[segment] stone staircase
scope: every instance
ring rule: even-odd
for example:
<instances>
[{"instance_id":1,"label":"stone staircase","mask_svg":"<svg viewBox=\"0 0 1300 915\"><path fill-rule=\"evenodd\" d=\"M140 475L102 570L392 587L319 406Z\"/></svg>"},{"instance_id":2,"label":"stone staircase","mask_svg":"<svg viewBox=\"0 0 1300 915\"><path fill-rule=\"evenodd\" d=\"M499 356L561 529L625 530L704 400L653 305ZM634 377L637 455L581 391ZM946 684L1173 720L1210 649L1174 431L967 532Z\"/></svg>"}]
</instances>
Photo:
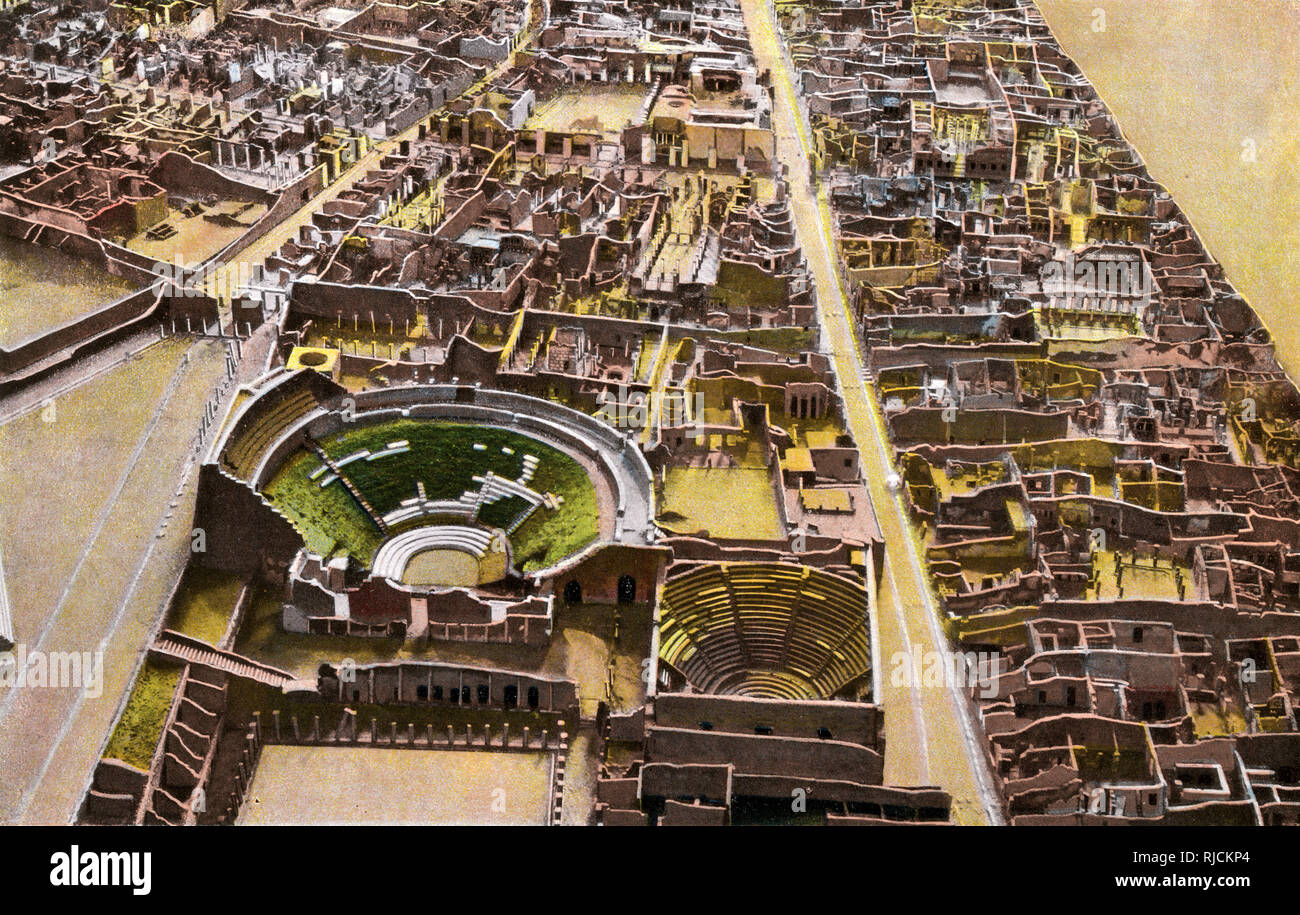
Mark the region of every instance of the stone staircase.
<instances>
[{"instance_id":1,"label":"stone staircase","mask_svg":"<svg viewBox=\"0 0 1300 915\"><path fill-rule=\"evenodd\" d=\"M217 670L270 686L281 687L294 679L289 673L234 653L214 648L196 639L171 630L164 630L150 648L154 652L191 663Z\"/></svg>"}]
</instances>

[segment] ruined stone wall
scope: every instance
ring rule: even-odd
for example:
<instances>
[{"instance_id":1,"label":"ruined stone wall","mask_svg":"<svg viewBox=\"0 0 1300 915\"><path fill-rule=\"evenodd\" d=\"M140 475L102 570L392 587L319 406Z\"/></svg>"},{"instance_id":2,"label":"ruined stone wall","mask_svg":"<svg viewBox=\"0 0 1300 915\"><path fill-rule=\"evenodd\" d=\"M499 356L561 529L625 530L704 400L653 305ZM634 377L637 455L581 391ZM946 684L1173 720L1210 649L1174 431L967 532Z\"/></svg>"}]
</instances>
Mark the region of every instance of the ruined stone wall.
<instances>
[{"instance_id":1,"label":"ruined stone wall","mask_svg":"<svg viewBox=\"0 0 1300 915\"><path fill-rule=\"evenodd\" d=\"M635 585L634 600L641 602L652 601L659 569L668 559L668 551L658 547L631 547L610 545L598 549L589 557L566 569L562 569L555 577L557 595L561 594L569 582L577 582L581 590L582 602L615 603L619 599L618 582L623 575L631 576Z\"/></svg>"},{"instance_id":2,"label":"ruined stone wall","mask_svg":"<svg viewBox=\"0 0 1300 915\"><path fill-rule=\"evenodd\" d=\"M259 571L269 562L287 565L302 545L302 538L288 521L246 485L225 474L214 464L205 464L200 468L198 493L195 511L195 526L205 532L206 551L196 555L199 565L247 575Z\"/></svg>"},{"instance_id":3,"label":"ruined stone wall","mask_svg":"<svg viewBox=\"0 0 1300 915\"><path fill-rule=\"evenodd\" d=\"M241 200L272 205L276 198L274 194L257 186L237 180L214 168L197 162L187 155L171 150L163 155L151 171L150 177L160 185L175 193L201 199L213 194L223 200Z\"/></svg>"},{"instance_id":4,"label":"ruined stone wall","mask_svg":"<svg viewBox=\"0 0 1300 915\"><path fill-rule=\"evenodd\" d=\"M842 780L871 785L883 783L883 755L863 746L831 740L807 739L749 734L730 734L713 731L650 727L646 747L647 759L657 762L732 763L738 773L762 776Z\"/></svg>"},{"instance_id":5,"label":"ruined stone wall","mask_svg":"<svg viewBox=\"0 0 1300 915\"><path fill-rule=\"evenodd\" d=\"M453 688L461 697L459 705L529 708L529 691L536 689L537 709L543 711L563 711L574 708L578 701L577 684L571 680L531 675L505 670L429 662L410 661L360 666L345 669L338 665L324 665L317 682L320 696L327 701L406 704L453 703Z\"/></svg>"},{"instance_id":6,"label":"ruined stone wall","mask_svg":"<svg viewBox=\"0 0 1300 915\"><path fill-rule=\"evenodd\" d=\"M716 731L745 733L753 731L756 726L771 727L775 736L820 738L819 729L825 728L834 740L853 743L879 750L883 741L883 712L876 706L863 703L774 700L743 697L659 692L655 700L655 723L661 727L697 728L701 721L709 721Z\"/></svg>"},{"instance_id":7,"label":"ruined stone wall","mask_svg":"<svg viewBox=\"0 0 1300 915\"><path fill-rule=\"evenodd\" d=\"M64 324L40 336L32 338L11 349L0 348L0 374L6 375L20 372L62 350L88 342L96 336L122 328L129 323L156 313L159 301L159 291L151 287L131 293L95 312Z\"/></svg>"}]
</instances>

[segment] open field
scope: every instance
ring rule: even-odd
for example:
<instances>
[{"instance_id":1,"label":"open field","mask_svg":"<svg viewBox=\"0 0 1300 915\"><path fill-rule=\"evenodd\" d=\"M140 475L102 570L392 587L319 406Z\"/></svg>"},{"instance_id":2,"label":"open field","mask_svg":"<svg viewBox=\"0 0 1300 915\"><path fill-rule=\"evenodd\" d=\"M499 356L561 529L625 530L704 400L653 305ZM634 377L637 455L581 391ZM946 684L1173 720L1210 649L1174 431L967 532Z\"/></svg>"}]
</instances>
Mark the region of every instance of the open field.
<instances>
[{"instance_id":1,"label":"open field","mask_svg":"<svg viewBox=\"0 0 1300 915\"><path fill-rule=\"evenodd\" d=\"M240 816L239 825L545 825L550 819L552 758L550 753L485 752L343 747L307 747L272 745L265 748Z\"/></svg>"},{"instance_id":2,"label":"open field","mask_svg":"<svg viewBox=\"0 0 1300 915\"><path fill-rule=\"evenodd\" d=\"M230 623L243 583L239 576L215 570L192 567L187 572L166 623L167 627L215 645L219 643Z\"/></svg>"},{"instance_id":3,"label":"open field","mask_svg":"<svg viewBox=\"0 0 1300 915\"><path fill-rule=\"evenodd\" d=\"M779 539L784 536L778 513L770 473L766 468L733 467L729 468L672 468L667 471L661 516L672 529L684 532L707 530L713 538Z\"/></svg>"},{"instance_id":4,"label":"open field","mask_svg":"<svg viewBox=\"0 0 1300 915\"><path fill-rule=\"evenodd\" d=\"M27 413L0 428L0 499L7 508L0 519L10 594L20 637L40 630L95 529L96 517L109 503L114 490L175 375L183 358L184 342L173 339L151 346L132 360L57 399L43 410ZM113 404L112 422L106 422L105 404Z\"/></svg>"},{"instance_id":5,"label":"open field","mask_svg":"<svg viewBox=\"0 0 1300 915\"><path fill-rule=\"evenodd\" d=\"M267 210L266 204L248 204L238 201L228 201L218 204L214 211L222 218L219 222L202 215L186 216L180 209L171 208L166 221L175 229L175 236L163 239L152 239L142 232L120 241L124 246L154 260L170 264L179 262L182 266L197 266L243 235Z\"/></svg>"},{"instance_id":6,"label":"open field","mask_svg":"<svg viewBox=\"0 0 1300 915\"><path fill-rule=\"evenodd\" d=\"M648 91L644 84L619 82L606 84L589 84L579 91L565 92L558 94L538 107L525 123L524 128L563 132L578 131L592 131L616 137L625 125L631 122L645 101Z\"/></svg>"},{"instance_id":7,"label":"open field","mask_svg":"<svg viewBox=\"0 0 1300 915\"><path fill-rule=\"evenodd\" d=\"M0 346L10 346L83 316L135 290L137 286L86 261L58 250L27 243L6 235L0 235Z\"/></svg>"}]
</instances>

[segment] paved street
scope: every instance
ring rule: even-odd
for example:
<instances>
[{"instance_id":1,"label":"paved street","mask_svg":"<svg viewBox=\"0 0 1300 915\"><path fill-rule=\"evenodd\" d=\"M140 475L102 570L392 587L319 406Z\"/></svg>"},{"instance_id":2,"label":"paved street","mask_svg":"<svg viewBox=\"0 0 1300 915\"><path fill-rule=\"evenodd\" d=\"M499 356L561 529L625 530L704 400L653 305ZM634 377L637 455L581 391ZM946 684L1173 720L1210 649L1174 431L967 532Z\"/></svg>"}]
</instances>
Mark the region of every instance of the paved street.
<instances>
[{"instance_id":1,"label":"paved street","mask_svg":"<svg viewBox=\"0 0 1300 915\"><path fill-rule=\"evenodd\" d=\"M864 474L886 545L885 572L878 589L877 616L878 650L886 725L886 781L894 785L938 785L953 794L955 820L964 825L1000 824L1001 813L987 768L984 743L967 701L954 688L891 684L896 656L947 651L947 644L939 625L938 613L901 496L887 485L893 468L880 411L871 388L864 382L864 365L838 272L832 219L826 197L809 183L811 141L795 88L793 70L779 42L771 6L764 0L741 0L759 71L770 71L775 92L774 117L778 156L786 167L796 227L815 280L825 340L836 364L847 420L861 451Z\"/></svg>"}]
</instances>

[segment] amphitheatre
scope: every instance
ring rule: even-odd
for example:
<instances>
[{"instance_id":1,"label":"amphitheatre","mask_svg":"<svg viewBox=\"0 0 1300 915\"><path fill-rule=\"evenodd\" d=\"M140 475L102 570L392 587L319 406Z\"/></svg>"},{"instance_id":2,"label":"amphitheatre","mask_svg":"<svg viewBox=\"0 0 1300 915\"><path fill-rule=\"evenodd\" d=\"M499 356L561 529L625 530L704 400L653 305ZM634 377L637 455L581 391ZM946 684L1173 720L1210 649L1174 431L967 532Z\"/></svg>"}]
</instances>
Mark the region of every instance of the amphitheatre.
<instances>
[{"instance_id":1,"label":"amphitheatre","mask_svg":"<svg viewBox=\"0 0 1300 915\"><path fill-rule=\"evenodd\" d=\"M383 2L256 0L71 4L30 0L0 10L0 647L0 666L94 647L104 701L67 688L0 692L0 822L90 825L383 825L1267 825L1300 823L1300 399L1267 326L1058 39L1034 0ZM938 657L953 677L920 675Z\"/></svg>"}]
</instances>

